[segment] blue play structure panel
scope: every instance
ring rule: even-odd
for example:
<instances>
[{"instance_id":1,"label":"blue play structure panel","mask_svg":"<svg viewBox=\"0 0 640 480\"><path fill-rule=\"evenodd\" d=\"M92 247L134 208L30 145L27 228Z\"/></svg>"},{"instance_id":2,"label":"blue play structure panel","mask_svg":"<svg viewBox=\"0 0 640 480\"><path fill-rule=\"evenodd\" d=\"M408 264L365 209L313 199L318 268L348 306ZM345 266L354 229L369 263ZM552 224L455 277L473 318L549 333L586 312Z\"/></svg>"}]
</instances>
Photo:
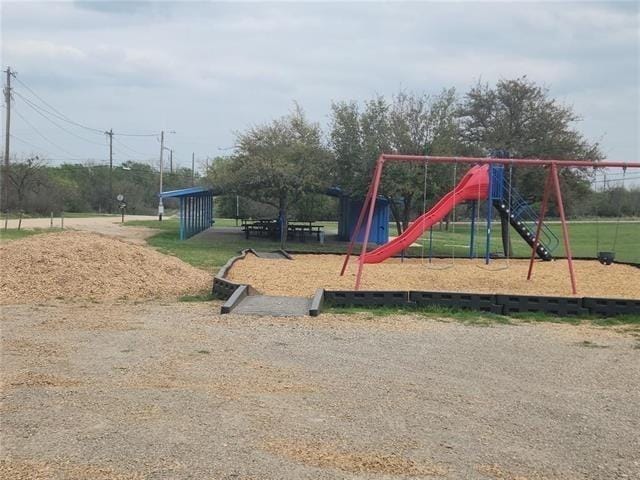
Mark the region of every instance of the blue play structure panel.
<instances>
[{"instance_id":1,"label":"blue play structure panel","mask_svg":"<svg viewBox=\"0 0 640 480\"><path fill-rule=\"evenodd\" d=\"M376 202L370 231L369 242L380 245L389 242L389 201L383 198L378 198ZM363 202L362 200L349 200L348 223L349 239L353 237L354 231ZM363 242L364 238L366 222L366 217L356 241Z\"/></svg>"}]
</instances>

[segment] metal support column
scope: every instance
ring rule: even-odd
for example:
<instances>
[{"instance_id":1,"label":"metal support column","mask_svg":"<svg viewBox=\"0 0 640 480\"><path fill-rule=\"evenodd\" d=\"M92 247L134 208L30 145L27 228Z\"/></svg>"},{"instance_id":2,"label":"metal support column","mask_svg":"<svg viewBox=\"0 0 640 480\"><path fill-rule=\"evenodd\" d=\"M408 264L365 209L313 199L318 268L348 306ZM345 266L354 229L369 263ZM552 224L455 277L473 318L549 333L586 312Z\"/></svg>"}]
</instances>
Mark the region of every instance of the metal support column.
<instances>
[{"instance_id":1,"label":"metal support column","mask_svg":"<svg viewBox=\"0 0 640 480\"><path fill-rule=\"evenodd\" d=\"M180 230L179 234L180 240L184 240L186 238L185 233L186 235L185 228L185 206L184 197L180 197Z\"/></svg>"},{"instance_id":2,"label":"metal support column","mask_svg":"<svg viewBox=\"0 0 640 480\"><path fill-rule=\"evenodd\" d=\"M533 243L528 272L527 276L527 280L531 280L536 251L540 243L539 243L541 228L546 213L551 185L552 170L549 169L544 188L540 212L537 223L536 232Z\"/></svg>"},{"instance_id":3,"label":"metal support column","mask_svg":"<svg viewBox=\"0 0 640 480\"><path fill-rule=\"evenodd\" d=\"M339 276L343 276L353 250L354 245L360 231L364 217L368 207L371 200L371 195L373 188L373 180L370 184L361 209L356 225L354 229L347 249L347 253ZM345 224L348 222L344 222ZM374 175L375 178L375 172ZM348 236L348 230L347 233Z\"/></svg>"},{"instance_id":4,"label":"metal support column","mask_svg":"<svg viewBox=\"0 0 640 480\"><path fill-rule=\"evenodd\" d=\"M558 171L556 164L552 164L551 168L553 183L555 188L555 192L562 226L565 251L567 259L572 291L574 295L577 293L577 289L574 269L573 267L572 254L570 244L568 228L565 215Z\"/></svg>"},{"instance_id":5,"label":"metal support column","mask_svg":"<svg viewBox=\"0 0 640 480\"><path fill-rule=\"evenodd\" d=\"M364 259L366 254L373 216L378 189L380 182L384 161L383 157L379 156L376 166L373 183L373 187L369 204L365 234L359 259L358 269L356 279L355 290L359 290L364 263Z\"/></svg>"},{"instance_id":6,"label":"metal support column","mask_svg":"<svg viewBox=\"0 0 640 480\"><path fill-rule=\"evenodd\" d=\"M475 199L471 203L471 224L470 241L469 254L469 258L475 258L475 230L476 216L478 207L478 203Z\"/></svg>"},{"instance_id":7,"label":"metal support column","mask_svg":"<svg viewBox=\"0 0 640 480\"><path fill-rule=\"evenodd\" d=\"M491 164L488 169L489 179L488 187L487 210L487 225L486 242L485 259L485 263L487 266L490 262L490 249L491 235L492 213L492 209L493 169Z\"/></svg>"}]
</instances>

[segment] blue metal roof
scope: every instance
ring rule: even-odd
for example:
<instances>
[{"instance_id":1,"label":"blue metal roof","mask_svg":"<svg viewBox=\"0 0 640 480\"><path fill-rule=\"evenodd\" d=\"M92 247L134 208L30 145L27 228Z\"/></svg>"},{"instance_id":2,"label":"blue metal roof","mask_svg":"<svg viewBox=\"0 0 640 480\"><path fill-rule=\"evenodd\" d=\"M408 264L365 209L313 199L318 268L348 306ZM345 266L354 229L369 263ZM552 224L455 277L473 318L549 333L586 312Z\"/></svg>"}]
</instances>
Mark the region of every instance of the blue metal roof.
<instances>
[{"instance_id":1,"label":"blue metal roof","mask_svg":"<svg viewBox=\"0 0 640 480\"><path fill-rule=\"evenodd\" d=\"M159 197L166 198L182 197L193 196L201 196L205 194L213 194L213 189L209 188L199 187L192 187L188 188L162 192Z\"/></svg>"}]
</instances>

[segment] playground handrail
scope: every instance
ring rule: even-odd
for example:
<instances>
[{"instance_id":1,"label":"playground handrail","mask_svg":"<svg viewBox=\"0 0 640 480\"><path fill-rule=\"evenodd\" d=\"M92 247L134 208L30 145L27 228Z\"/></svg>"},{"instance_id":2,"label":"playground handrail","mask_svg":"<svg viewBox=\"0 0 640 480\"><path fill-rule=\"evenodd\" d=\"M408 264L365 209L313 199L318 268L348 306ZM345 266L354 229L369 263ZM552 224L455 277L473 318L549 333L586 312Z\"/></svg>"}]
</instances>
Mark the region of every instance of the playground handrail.
<instances>
[{"instance_id":1,"label":"playground handrail","mask_svg":"<svg viewBox=\"0 0 640 480\"><path fill-rule=\"evenodd\" d=\"M535 231L537 226L538 218L537 214L530 205L513 186L509 182L505 176L503 182L506 191L511 193L511 210L516 220L521 221L531 231ZM543 221L541 229L541 233L545 238L540 242L552 253L559 244L559 239L548 226Z\"/></svg>"}]
</instances>

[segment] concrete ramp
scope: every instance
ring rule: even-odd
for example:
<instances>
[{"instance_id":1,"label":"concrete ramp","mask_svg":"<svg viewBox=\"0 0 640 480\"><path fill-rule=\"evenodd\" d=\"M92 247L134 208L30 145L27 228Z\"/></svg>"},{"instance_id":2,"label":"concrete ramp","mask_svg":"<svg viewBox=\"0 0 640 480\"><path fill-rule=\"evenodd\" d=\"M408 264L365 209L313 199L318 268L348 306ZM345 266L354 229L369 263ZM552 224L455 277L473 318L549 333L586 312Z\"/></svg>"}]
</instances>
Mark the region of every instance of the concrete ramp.
<instances>
[{"instance_id":1,"label":"concrete ramp","mask_svg":"<svg viewBox=\"0 0 640 480\"><path fill-rule=\"evenodd\" d=\"M223 305L220 310L220 314L227 314L231 313L243 315L276 316L319 316L324 298L324 290L319 288L311 298L303 297L276 296L262 295L257 292L248 285L239 285Z\"/></svg>"},{"instance_id":2,"label":"concrete ramp","mask_svg":"<svg viewBox=\"0 0 640 480\"><path fill-rule=\"evenodd\" d=\"M240 301L233 309L233 314L273 316L304 316L309 315L311 301L309 298L259 295L248 295L241 299Z\"/></svg>"}]
</instances>

